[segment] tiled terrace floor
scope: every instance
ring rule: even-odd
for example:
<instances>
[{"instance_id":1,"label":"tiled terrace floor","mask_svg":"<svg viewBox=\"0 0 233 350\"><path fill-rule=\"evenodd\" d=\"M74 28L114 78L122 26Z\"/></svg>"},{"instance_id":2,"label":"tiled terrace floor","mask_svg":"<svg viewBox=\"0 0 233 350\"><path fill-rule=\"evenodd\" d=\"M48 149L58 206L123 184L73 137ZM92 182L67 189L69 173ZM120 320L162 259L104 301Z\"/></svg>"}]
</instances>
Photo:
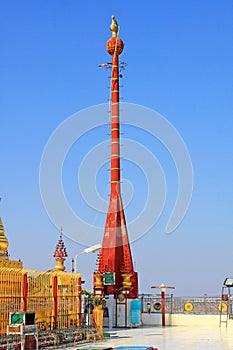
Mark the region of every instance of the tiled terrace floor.
<instances>
[{"instance_id":1,"label":"tiled terrace floor","mask_svg":"<svg viewBox=\"0 0 233 350\"><path fill-rule=\"evenodd\" d=\"M233 350L233 332L232 327L228 329L224 326L220 328L216 327L190 327L178 326L176 327L145 327L134 329L115 330L111 331L111 337L103 341L98 341L94 343L83 346L80 348L91 349L104 349L112 347L125 346L145 346L143 345L151 346L160 350L178 350L182 349L189 350ZM72 348L77 350L78 347Z\"/></svg>"}]
</instances>

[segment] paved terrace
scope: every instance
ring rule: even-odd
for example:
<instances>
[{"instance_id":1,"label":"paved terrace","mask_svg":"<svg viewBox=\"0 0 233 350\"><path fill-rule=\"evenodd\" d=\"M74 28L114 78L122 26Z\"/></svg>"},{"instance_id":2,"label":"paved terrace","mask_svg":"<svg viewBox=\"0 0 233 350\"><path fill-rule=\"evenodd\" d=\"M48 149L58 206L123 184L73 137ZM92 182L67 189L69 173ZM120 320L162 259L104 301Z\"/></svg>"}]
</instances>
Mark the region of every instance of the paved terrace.
<instances>
[{"instance_id":1,"label":"paved terrace","mask_svg":"<svg viewBox=\"0 0 233 350\"><path fill-rule=\"evenodd\" d=\"M167 327L163 328L159 326L155 327L140 327L142 328L116 330L110 331L111 337L103 341L98 341L94 343L83 346L70 348L71 349L103 349L120 346L152 346L161 350L181 350L179 349L188 350L233 350L233 332L232 328L227 328L224 326L220 327L189 327L181 326Z\"/></svg>"}]
</instances>

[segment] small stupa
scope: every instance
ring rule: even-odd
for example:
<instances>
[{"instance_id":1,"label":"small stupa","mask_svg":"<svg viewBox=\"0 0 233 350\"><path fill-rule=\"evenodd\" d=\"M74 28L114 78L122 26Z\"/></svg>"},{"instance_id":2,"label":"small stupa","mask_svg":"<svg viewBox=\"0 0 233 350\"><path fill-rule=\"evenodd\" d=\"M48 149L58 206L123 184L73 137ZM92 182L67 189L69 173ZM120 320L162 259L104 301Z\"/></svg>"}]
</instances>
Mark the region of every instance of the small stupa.
<instances>
[{"instance_id":1,"label":"small stupa","mask_svg":"<svg viewBox=\"0 0 233 350\"><path fill-rule=\"evenodd\" d=\"M62 236L62 228L60 232L60 237L58 242L56 246L55 253L54 251L53 257L55 258L56 264L55 269L54 267L53 271L65 271L65 267L64 263L66 259L68 256L64 242Z\"/></svg>"},{"instance_id":2,"label":"small stupa","mask_svg":"<svg viewBox=\"0 0 233 350\"><path fill-rule=\"evenodd\" d=\"M20 270L23 266L23 265L21 261L17 261L11 260L9 259L8 246L9 245L7 237L5 235L5 231L3 223L1 217L0 218L0 267L15 268L19 268Z\"/></svg>"}]
</instances>

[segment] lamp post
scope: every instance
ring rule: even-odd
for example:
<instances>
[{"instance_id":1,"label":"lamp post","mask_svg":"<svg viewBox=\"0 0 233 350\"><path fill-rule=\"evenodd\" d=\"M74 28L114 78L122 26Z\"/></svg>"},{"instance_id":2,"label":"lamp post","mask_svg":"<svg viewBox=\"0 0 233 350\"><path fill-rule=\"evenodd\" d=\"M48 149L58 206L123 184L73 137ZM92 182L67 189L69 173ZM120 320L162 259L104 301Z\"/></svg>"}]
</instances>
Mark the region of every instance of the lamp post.
<instances>
[{"instance_id":1,"label":"lamp post","mask_svg":"<svg viewBox=\"0 0 233 350\"><path fill-rule=\"evenodd\" d=\"M163 283L159 286L153 286L150 288L155 288L160 289L161 293L162 310L162 325L164 328L165 324L165 293L166 289L175 289L175 287L171 286L165 286Z\"/></svg>"},{"instance_id":2,"label":"lamp post","mask_svg":"<svg viewBox=\"0 0 233 350\"><path fill-rule=\"evenodd\" d=\"M100 251L102 246L101 244L97 244L95 245L94 245L90 247L86 248L81 252L77 254L76 255L74 259L74 268L76 274L77 271L77 258L81 255L87 253L93 252L94 253L99 251L99 249Z\"/></svg>"}]
</instances>

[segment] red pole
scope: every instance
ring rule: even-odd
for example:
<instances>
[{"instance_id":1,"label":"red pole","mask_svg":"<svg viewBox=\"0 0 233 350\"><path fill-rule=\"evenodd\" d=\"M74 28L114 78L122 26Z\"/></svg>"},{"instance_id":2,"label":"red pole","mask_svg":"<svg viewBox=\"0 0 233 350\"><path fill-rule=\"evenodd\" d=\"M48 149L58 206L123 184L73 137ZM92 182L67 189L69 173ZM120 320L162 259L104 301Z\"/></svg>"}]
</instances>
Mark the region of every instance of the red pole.
<instances>
[{"instance_id":1,"label":"red pole","mask_svg":"<svg viewBox=\"0 0 233 350\"><path fill-rule=\"evenodd\" d=\"M112 57L112 82L111 86L112 94L112 123L111 134L112 138L111 147L111 194L119 194L120 190L119 186L120 182L120 158L119 135L119 76L118 59L118 55L113 54Z\"/></svg>"},{"instance_id":2,"label":"red pole","mask_svg":"<svg viewBox=\"0 0 233 350\"><path fill-rule=\"evenodd\" d=\"M81 278L80 276L77 280L77 295L78 301L77 305L78 311L77 309L78 317L78 327L81 327L81 322L82 316L81 311L82 295Z\"/></svg>"},{"instance_id":3,"label":"red pole","mask_svg":"<svg viewBox=\"0 0 233 350\"><path fill-rule=\"evenodd\" d=\"M164 328L165 324L165 292L163 291L161 291L161 295L162 307L162 325Z\"/></svg>"},{"instance_id":4,"label":"red pole","mask_svg":"<svg viewBox=\"0 0 233 350\"><path fill-rule=\"evenodd\" d=\"M111 185L110 198L108 211L106 221L101 253L98 268L98 272L115 272L115 283L112 285L106 285L104 288L105 294L116 294L122 287L123 280L122 275L123 272L129 272L132 276L132 289L128 297L134 298L138 296L137 273L134 272L133 265L128 237L126 224L120 189L120 134L119 87L119 57L124 48L124 43L118 36L118 26L114 16L112 16L112 23L110 27L113 36L106 42L106 50L111 56L112 61L111 64L112 73L111 80L111 159L110 163L111 177L110 181Z\"/></svg>"},{"instance_id":5,"label":"red pole","mask_svg":"<svg viewBox=\"0 0 233 350\"><path fill-rule=\"evenodd\" d=\"M167 288L170 289L175 289L175 287L171 286L166 286L163 284L159 285L161 286L153 286L150 288L156 288L160 289L161 293L162 310L162 325L164 328L165 324L165 292Z\"/></svg>"},{"instance_id":6,"label":"red pole","mask_svg":"<svg viewBox=\"0 0 233 350\"><path fill-rule=\"evenodd\" d=\"M22 311L25 312L27 311L27 290L28 286L27 281L27 274L23 274L22 279Z\"/></svg>"},{"instance_id":7,"label":"red pole","mask_svg":"<svg viewBox=\"0 0 233 350\"><path fill-rule=\"evenodd\" d=\"M58 309L57 292L57 276L53 276L52 281L53 296L54 302L54 321L53 328L56 329L57 327L57 323Z\"/></svg>"}]
</instances>

